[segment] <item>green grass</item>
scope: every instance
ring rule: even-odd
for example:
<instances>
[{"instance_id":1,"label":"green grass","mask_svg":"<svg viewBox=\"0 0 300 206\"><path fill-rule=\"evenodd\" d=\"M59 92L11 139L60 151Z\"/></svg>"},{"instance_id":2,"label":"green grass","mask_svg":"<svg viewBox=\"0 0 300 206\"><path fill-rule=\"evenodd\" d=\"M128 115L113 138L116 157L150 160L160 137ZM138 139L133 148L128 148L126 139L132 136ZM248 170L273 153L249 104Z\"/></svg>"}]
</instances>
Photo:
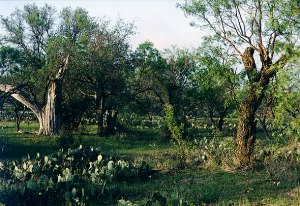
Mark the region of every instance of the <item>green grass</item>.
<instances>
[{"instance_id":1,"label":"green grass","mask_svg":"<svg viewBox=\"0 0 300 206\"><path fill-rule=\"evenodd\" d=\"M0 122L0 143L1 147L0 154L0 159L17 159L23 156L31 155L35 155L39 152L41 154L47 154L51 153L59 148L57 144L57 137L47 137L35 134L34 131L37 131L38 127L37 123L32 123L29 125L26 123L22 123L21 126L22 132L17 133L13 122Z\"/></svg>"},{"instance_id":2,"label":"green grass","mask_svg":"<svg viewBox=\"0 0 300 206\"><path fill-rule=\"evenodd\" d=\"M167 198L168 205L180 205L180 203L188 205L296 205L300 206L300 183L286 180L281 181L273 180L265 170L259 172L223 171L219 168L209 169L202 169L199 167L177 171L172 169L176 164L176 150L169 142L161 140L156 129L135 129L125 134L108 137L99 137L92 132L96 129L90 126L87 130L91 133L86 135L74 134L75 143L84 145L101 147L106 155L116 156L135 161L140 161L144 160L157 169L162 170L146 182L136 182L132 184L120 183L112 186L111 190L119 199L123 198L139 205L145 204L154 193L158 193ZM36 135L28 132L36 130L38 125L34 123L30 124L22 124L21 127L25 133L15 133L14 123L4 122L0 122L0 144L1 142L0 160L9 159L19 159L23 156L34 155L38 152L41 154L48 154L54 152L60 147L58 137L52 137ZM205 136L211 134L206 130ZM226 135L231 131L225 131Z\"/></svg>"}]
</instances>

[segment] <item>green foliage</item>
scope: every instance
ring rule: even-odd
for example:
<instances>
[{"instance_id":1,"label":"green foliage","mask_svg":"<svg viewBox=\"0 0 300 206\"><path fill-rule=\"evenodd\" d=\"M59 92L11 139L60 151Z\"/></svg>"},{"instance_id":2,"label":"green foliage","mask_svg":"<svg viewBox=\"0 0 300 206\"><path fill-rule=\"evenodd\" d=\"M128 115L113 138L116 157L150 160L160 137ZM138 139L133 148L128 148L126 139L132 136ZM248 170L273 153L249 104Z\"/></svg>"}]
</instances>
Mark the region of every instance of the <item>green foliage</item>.
<instances>
[{"instance_id":1,"label":"green foliage","mask_svg":"<svg viewBox=\"0 0 300 206\"><path fill-rule=\"evenodd\" d=\"M140 44L133 54L134 73L129 80L130 81L131 91L134 100L132 103L132 108L137 112L142 113L140 114L151 113L161 115L162 105L165 101L164 80L162 75L166 72L167 68L167 63L161 52L155 48L153 42L145 42ZM151 102L151 104L148 103Z\"/></svg>"},{"instance_id":2,"label":"green foliage","mask_svg":"<svg viewBox=\"0 0 300 206\"><path fill-rule=\"evenodd\" d=\"M279 137L288 138L293 138L298 139L300 135L300 97L299 93L300 89L299 83L300 79L298 61L297 61L290 65L289 64L289 68L279 73L277 77L277 89L275 95L277 102L274 109L275 115L274 126L279 129L274 135Z\"/></svg>"},{"instance_id":3,"label":"green foliage","mask_svg":"<svg viewBox=\"0 0 300 206\"><path fill-rule=\"evenodd\" d=\"M201 116L205 116L211 119L211 125L212 124L222 130L222 124L221 124L213 119L217 117L219 121L223 121L223 120L227 114L232 112L238 102L236 95L239 89L239 76L234 69L236 63L236 59L228 55L229 50L220 42L220 38L216 37L205 37L204 41L199 49L198 48L196 58L199 65L193 75L193 82L194 86L191 90L189 95L198 103L194 113L200 113Z\"/></svg>"},{"instance_id":4,"label":"green foliage","mask_svg":"<svg viewBox=\"0 0 300 206\"><path fill-rule=\"evenodd\" d=\"M169 103L174 107L175 116L179 119L190 113L189 104L193 100L189 96L188 92L192 86L192 77L196 67L193 53L187 50L174 47L167 49L163 52L158 51L151 42L145 42L137 48L134 54L134 60L135 72L133 78L131 79L132 95L134 98L134 104L139 112L143 114L152 113L156 115L162 116L163 112L164 104ZM151 106L149 106L149 102L151 102Z\"/></svg>"},{"instance_id":5,"label":"green foliage","mask_svg":"<svg viewBox=\"0 0 300 206\"><path fill-rule=\"evenodd\" d=\"M165 104L165 121L168 128L171 132L171 137L177 141L183 138L183 135L184 125L182 124L179 125L175 118L174 109L171 104Z\"/></svg>"},{"instance_id":6,"label":"green foliage","mask_svg":"<svg viewBox=\"0 0 300 206\"><path fill-rule=\"evenodd\" d=\"M299 17L299 4L295 1L282 0L278 1L271 0L265 1L241 0L237 1L223 0L204 1L196 0L188 0L183 3L178 5L186 14L197 18L201 22L197 23L193 23L193 26L210 28L209 29L219 36L223 38L223 40L236 49L239 44L244 43L250 44L258 39L262 31L263 36L260 38L267 38L269 34L276 33L277 36L282 36L282 39L275 40L291 48L291 40L295 38L299 31L298 27L300 22L297 20ZM287 48L276 44L276 53L284 50ZM262 25L253 23L259 19ZM261 15L257 15L257 9L261 10Z\"/></svg>"},{"instance_id":7,"label":"green foliage","mask_svg":"<svg viewBox=\"0 0 300 206\"><path fill-rule=\"evenodd\" d=\"M1 146L4 141L0 158L16 158L18 155L39 150L47 151L56 148L58 144L62 149L55 153L47 156L38 154L36 158L29 157L16 160L0 161L0 202L11 204L59 204L80 205L89 204L94 201L103 204L116 204L117 199L119 205L134 205L135 200L124 201L133 197L139 200L144 198L149 205L161 204L186 205L215 204L271 204L278 199L270 201L262 199L267 195L259 194L272 189L283 195L299 183L299 140L300 130L299 61L286 64L287 70L279 73L277 79L276 104L274 110L274 133L271 146L258 145L254 172L262 172L256 174L232 172L233 173L216 172L222 170L232 170L235 166L234 150L236 143L232 137L225 137L228 128L222 133L207 125L207 119L187 119L192 116L197 117L210 116L212 122L233 111L241 96L245 97L250 85L242 85L240 77L233 68L237 66L236 56L231 55L232 49L241 54L242 43L255 47L257 42L261 37L262 45L256 51L266 48L266 54L273 58L285 52L290 57L295 55L294 41L299 33L299 6L297 1L272 1L187 0L180 6L187 14L200 18L201 22L214 31L216 36L206 37L201 47L195 53L174 47L161 52L150 42L143 43L132 53L129 39L134 32L133 24L119 20L113 25L105 18L97 21L81 8L76 9L66 8L56 18L54 9L47 5L40 8L33 4L25 6L23 10L17 10L6 18L1 18L6 33L3 39L4 45L0 49L1 83L21 85L27 96L41 105L45 102L47 83L53 79L65 56L69 55L70 59L63 83L62 120L67 132L77 128L84 122L89 122L94 125L86 125L86 133L94 134L96 118L102 112L102 120L105 119L105 111L117 110L122 112L120 122L128 128L112 138L99 138L91 135L82 137L75 133L63 132L60 137L45 140L43 136L17 135L12 138L4 132L8 127L1 127ZM157 137L159 128L167 128L174 144L180 161L178 166L186 168L186 174L175 174L173 163L177 158L173 148L159 141ZM103 155L103 151L92 147L86 148L81 146L82 141L94 146L97 142L103 142L112 157ZM164 170L159 179L148 181L154 172L144 159L148 160L160 170ZM198 132L195 136L208 136L189 143L186 132L193 129ZM196 168L210 169L212 174L188 169L189 163ZM164 126L160 123L164 112ZM187 129L189 120L193 128ZM291 145L283 144L288 139ZM240 85L244 86L237 95ZM229 130L231 136L235 127ZM124 160L130 157L135 161ZM149 120L144 120L148 114ZM141 160L138 165L136 160Z\"/></svg>"},{"instance_id":8,"label":"green foliage","mask_svg":"<svg viewBox=\"0 0 300 206\"><path fill-rule=\"evenodd\" d=\"M43 67L46 63L45 54L47 43L49 37L53 36L54 30L54 18L55 10L51 7L47 5L43 7L39 8L34 4L29 5L25 5L22 11L17 9L8 17L2 17L1 22L4 27L5 34L3 40L5 44L7 43L11 45L19 51L26 62L26 66L20 69L27 71L27 75L22 76L27 79L25 80L30 80L30 77L33 81L36 80L33 76L29 76L36 72Z\"/></svg>"}]
</instances>

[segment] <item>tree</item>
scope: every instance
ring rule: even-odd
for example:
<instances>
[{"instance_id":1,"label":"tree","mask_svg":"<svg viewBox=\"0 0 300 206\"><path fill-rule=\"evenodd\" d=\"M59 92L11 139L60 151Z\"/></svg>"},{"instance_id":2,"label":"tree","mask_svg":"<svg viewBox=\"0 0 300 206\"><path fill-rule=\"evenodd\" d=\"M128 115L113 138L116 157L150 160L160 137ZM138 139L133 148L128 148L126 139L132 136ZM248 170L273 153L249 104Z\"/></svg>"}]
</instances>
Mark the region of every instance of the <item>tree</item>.
<instances>
[{"instance_id":1,"label":"tree","mask_svg":"<svg viewBox=\"0 0 300 206\"><path fill-rule=\"evenodd\" d=\"M283 69L292 53L295 45L299 30L299 4L295 1L280 0L280 1L269 0L265 1L260 0L234 1L224 0L188 0L183 4L179 5L187 15L193 16L199 19L203 25L207 27L235 50L236 54L240 56L245 70L247 74L249 86L246 96L240 104L239 109L239 115L237 135L237 142L236 155L238 162L241 167L249 165L253 158L253 152L256 135L256 127L255 114L263 99L269 83L279 69ZM241 51L245 48L244 52Z\"/></svg>"},{"instance_id":2,"label":"tree","mask_svg":"<svg viewBox=\"0 0 300 206\"><path fill-rule=\"evenodd\" d=\"M1 21L7 34L3 38L4 43L11 46L20 53L25 63L21 64L17 62L17 70L12 70L5 66L1 68L7 71L0 86L0 90L4 92L23 104L31 110L36 116L39 122L39 134L55 134L59 132L61 128L61 112L62 90L62 82L72 54L76 51L77 40L84 32L84 20L88 19L87 14L81 9L77 9L76 15L76 21L70 22L66 13L62 13L59 29L55 29L54 25L55 17L54 19L55 10L47 5L40 8L33 4L24 6L24 10L17 10L8 17L2 17Z\"/></svg>"},{"instance_id":3,"label":"tree","mask_svg":"<svg viewBox=\"0 0 300 206\"><path fill-rule=\"evenodd\" d=\"M83 55L78 56L79 61L77 61L76 70L73 70L76 76L75 78L80 85L80 90L85 96L89 96L93 98L93 105L96 112L96 116L98 124L98 134L101 136L105 135L105 113L107 113L107 129L108 133L114 133L114 131L117 115L116 108L121 105L115 100L119 99L120 104L126 96L127 90L127 75L132 71L129 40L131 35L133 34L133 25L125 23L120 19L115 25L111 27L110 22L103 19L91 32L86 44L86 47Z\"/></svg>"},{"instance_id":4,"label":"tree","mask_svg":"<svg viewBox=\"0 0 300 206\"><path fill-rule=\"evenodd\" d=\"M57 85L66 66L68 61L68 57L62 66L58 68L57 76L47 85L47 100L42 107L38 102L38 90L35 84L37 77L41 75L35 75L43 72L43 67L46 63L46 49L47 39L51 36L53 31L52 29L54 21L52 17L54 13L53 9L47 5L40 9L34 5L24 6L24 10L17 10L14 12L7 18L2 17L1 21L7 34L3 39L3 41L14 48L19 51L26 61L25 65L23 64L15 74L12 70L10 78L15 81L9 81L5 84L0 84L1 91L8 93L14 98L26 106L33 111L39 120L40 126L39 133L43 133L46 134L58 131L60 125L58 114L59 116L59 109L57 109L57 99L56 92L59 91ZM14 85L10 85L10 83L14 83Z\"/></svg>"},{"instance_id":5,"label":"tree","mask_svg":"<svg viewBox=\"0 0 300 206\"><path fill-rule=\"evenodd\" d=\"M278 136L293 139L299 140L300 130L300 95L299 93L300 89L299 80L300 82L299 63L298 57L289 65L289 69L279 72L277 76L276 89L273 94L276 100L275 102L275 106L273 109L275 117L273 123L279 131Z\"/></svg>"},{"instance_id":6,"label":"tree","mask_svg":"<svg viewBox=\"0 0 300 206\"><path fill-rule=\"evenodd\" d=\"M199 66L194 75L194 88L192 92L195 99L198 105L194 108L202 108L211 120L211 123L217 127L221 131L223 127L225 116L233 109L236 104L236 92L239 82L239 77L234 68L236 62L232 55L228 55L229 53L228 48L224 48L224 46L218 42L219 38L214 38L206 37L200 48L197 51L197 57ZM218 117L217 121L214 120Z\"/></svg>"},{"instance_id":7,"label":"tree","mask_svg":"<svg viewBox=\"0 0 300 206\"><path fill-rule=\"evenodd\" d=\"M158 109L158 111L163 111L164 105L169 104L171 105L174 111L174 117L179 124L183 123L186 130L186 117L188 105L186 103L186 92L192 82L190 82L195 66L193 56L189 51L176 48L166 49L163 55L157 50L151 42L145 42L139 46L135 52L135 69L134 90L138 98L139 99L150 100Z\"/></svg>"},{"instance_id":8,"label":"tree","mask_svg":"<svg viewBox=\"0 0 300 206\"><path fill-rule=\"evenodd\" d=\"M134 64L134 73L130 81L131 88L132 106L138 114L149 115L150 120L152 115L162 115L163 107L166 101L163 94L162 75L165 70L166 72L167 62L163 57L161 52L155 48L153 42L146 41L138 46L133 54Z\"/></svg>"},{"instance_id":9,"label":"tree","mask_svg":"<svg viewBox=\"0 0 300 206\"><path fill-rule=\"evenodd\" d=\"M21 121L25 113L26 109L26 107L17 101L13 100L15 99L9 98L8 102L12 105L13 105L13 109L15 116L16 127L16 131L18 132L20 131L20 127Z\"/></svg>"}]
</instances>

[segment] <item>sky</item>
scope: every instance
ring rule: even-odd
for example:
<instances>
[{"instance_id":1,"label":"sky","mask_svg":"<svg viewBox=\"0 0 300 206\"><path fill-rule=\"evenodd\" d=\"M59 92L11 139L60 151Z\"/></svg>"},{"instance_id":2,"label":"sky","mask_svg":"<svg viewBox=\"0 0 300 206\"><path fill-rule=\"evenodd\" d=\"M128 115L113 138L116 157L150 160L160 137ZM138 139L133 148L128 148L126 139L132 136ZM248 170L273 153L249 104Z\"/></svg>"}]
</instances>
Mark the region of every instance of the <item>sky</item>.
<instances>
[{"instance_id":1,"label":"sky","mask_svg":"<svg viewBox=\"0 0 300 206\"><path fill-rule=\"evenodd\" d=\"M141 43L148 40L154 43L155 47L161 50L176 45L181 48L195 48L200 46L201 40L203 33L198 29L190 26L190 18L185 17L183 11L176 7L176 3L184 2L181 0L97 0L58 0L46 1L42 0L36 1L24 1L20 0L16 1L8 0L0 0L0 15L7 16L17 8L22 9L25 4L35 3L39 6L42 6L46 3L55 7L57 11L61 11L65 7L70 7L74 8L79 7L85 8L91 16L100 18L104 16L111 18L112 21L118 19L119 17L129 22L134 22L137 32L131 39L133 48L135 48Z\"/></svg>"}]
</instances>

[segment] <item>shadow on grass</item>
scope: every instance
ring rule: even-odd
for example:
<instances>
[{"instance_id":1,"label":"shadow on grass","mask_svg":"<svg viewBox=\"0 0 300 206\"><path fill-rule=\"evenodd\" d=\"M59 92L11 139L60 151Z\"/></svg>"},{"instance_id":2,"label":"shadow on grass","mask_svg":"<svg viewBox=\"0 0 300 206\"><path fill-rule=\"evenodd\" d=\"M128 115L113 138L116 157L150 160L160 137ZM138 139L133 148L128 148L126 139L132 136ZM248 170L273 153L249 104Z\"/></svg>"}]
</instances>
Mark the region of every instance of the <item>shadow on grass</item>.
<instances>
[{"instance_id":1,"label":"shadow on grass","mask_svg":"<svg viewBox=\"0 0 300 206\"><path fill-rule=\"evenodd\" d=\"M28 154L35 157L39 152L42 155L50 154L57 150L57 146L45 144L41 145L40 143L32 143L26 144L18 142L8 142L4 143L0 142L0 143L2 147L0 153L0 159L21 159L21 158L26 156L26 158Z\"/></svg>"},{"instance_id":2,"label":"shadow on grass","mask_svg":"<svg viewBox=\"0 0 300 206\"><path fill-rule=\"evenodd\" d=\"M42 155L52 153L58 149L57 141L57 137L48 137L40 135L33 134L27 133L18 133L12 128L8 127L1 130L0 133L0 159L19 159L29 154L30 156L34 155L35 156L38 152ZM30 127L30 131L33 131L34 128Z\"/></svg>"}]
</instances>

